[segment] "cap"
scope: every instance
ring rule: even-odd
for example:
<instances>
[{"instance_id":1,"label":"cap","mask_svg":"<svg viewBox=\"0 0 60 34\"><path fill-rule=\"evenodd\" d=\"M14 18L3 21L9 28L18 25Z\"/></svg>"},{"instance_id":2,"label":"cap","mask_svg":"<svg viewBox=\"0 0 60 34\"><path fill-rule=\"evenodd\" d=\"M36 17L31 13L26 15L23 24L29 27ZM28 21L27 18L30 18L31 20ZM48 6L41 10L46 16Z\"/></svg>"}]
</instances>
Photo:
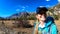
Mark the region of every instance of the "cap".
<instances>
[{"instance_id":1,"label":"cap","mask_svg":"<svg viewBox=\"0 0 60 34\"><path fill-rule=\"evenodd\" d=\"M37 7L36 13L39 14L44 14L49 10L45 7Z\"/></svg>"}]
</instances>

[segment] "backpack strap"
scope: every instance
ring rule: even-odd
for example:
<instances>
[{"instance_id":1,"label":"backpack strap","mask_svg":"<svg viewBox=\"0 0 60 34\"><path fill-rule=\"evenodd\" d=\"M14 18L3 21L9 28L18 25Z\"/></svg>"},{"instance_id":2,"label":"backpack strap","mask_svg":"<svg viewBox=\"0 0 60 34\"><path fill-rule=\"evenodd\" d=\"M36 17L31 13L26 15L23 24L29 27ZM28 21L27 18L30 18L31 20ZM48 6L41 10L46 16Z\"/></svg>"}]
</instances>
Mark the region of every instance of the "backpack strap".
<instances>
[{"instance_id":1,"label":"backpack strap","mask_svg":"<svg viewBox=\"0 0 60 34\"><path fill-rule=\"evenodd\" d=\"M51 26L50 24L48 33L51 34Z\"/></svg>"},{"instance_id":2,"label":"backpack strap","mask_svg":"<svg viewBox=\"0 0 60 34\"><path fill-rule=\"evenodd\" d=\"M49 25L49 32L48 30L49 34L51 34L51 27L53 24L53 23Z\"/></svg>"}]
</instances>

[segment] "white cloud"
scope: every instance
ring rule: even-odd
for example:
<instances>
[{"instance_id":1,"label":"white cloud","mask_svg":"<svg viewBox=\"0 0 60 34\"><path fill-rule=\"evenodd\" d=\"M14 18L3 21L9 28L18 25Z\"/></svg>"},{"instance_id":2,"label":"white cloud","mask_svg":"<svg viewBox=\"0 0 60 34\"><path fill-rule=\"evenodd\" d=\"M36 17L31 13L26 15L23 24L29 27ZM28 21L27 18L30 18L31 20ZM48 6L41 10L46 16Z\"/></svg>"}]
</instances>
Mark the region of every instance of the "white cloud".
<instances>
[{"instance_id":1,"label":"white cloud","mask_svg":"<svg viewBox=\"0 0 60 34\"><path fill-rule=\"evenodd\" d=\"M23 11L27 8L25 6L22 6L22 11Z\"/></svg>"},{"instance_id":2,"label":"white cloud","mask_svg":"<svg viewBox=\"0 0 60 34\"><path fill-rule=\"evenodd\" d=\"M45 7L43 6L38 6L41 7Z\"/></svg>"},{"instance_id":3,"label":"white cloud","mask_svg":"<svg viewBox=\"0 0 60 34\"><path fill-rule=\"evenodd\" d=\"M22 8L25 8L23 5Z\"/></svg>"},{"instance_id":4,"label":"white cloud","mask_svg":"<svg viewBox=\"0 0 60 34\"><path fill-rule=\"evenodd\" d=\"M52 7L50 5L46 5L46 7Z\"/></svg>"},{"instance_id":5,"label":"white cloud","mask_svg":"<svg viewBox=\"0 0 60 34\"><path fill-rule=\"evenodd\" d=\"M25 9L22 9L23 12Z\"/></svg>"},{"instance_id":6,"label":"white cloud","mask_svg":"<svg viewBox=\"0 0 60 34\"><path fill-rule=\"evenodd\" d=\"M57 1L60 2L60 0Z\"/></svg>"},{"instance_id":7,"label":"white cloud","mask_svg":"<svg viewBox=\"0 0 60 34\"><path fill-rule=\"evenodd\" d=\"M20 11L20 9L16 9L16 11Z\"/></svg>"},{"instance_id":8,"label":"white cloud","mask_svg":"<svg viewBox=\"0 0 60 34\"><path fill-rule=\"evenodd\" d=\"M47 0L45 1L49 1L51 0Z\"/></svg>"},{"instance_id":9,"label":"white cloud","mask_svg":"<svg viewBox=\"0 0 60 34\"><path fill-rule=\"evenodd\" d=\"M16 6L17 9L16 10L17 12L26 10L27 9L25 8L29 6L25 6L20 5Z\"/></svg>"}]
</instances>

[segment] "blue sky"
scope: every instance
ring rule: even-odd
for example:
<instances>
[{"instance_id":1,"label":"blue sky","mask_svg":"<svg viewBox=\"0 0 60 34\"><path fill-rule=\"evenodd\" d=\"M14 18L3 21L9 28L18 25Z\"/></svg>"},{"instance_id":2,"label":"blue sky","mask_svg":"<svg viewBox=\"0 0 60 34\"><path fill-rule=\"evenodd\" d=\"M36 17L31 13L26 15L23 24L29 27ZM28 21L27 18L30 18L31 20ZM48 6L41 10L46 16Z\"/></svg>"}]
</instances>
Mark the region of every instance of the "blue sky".
<instances>
[{"instance_id":1,"label":"blue sky","mask_svg":"<svg viewBox=\"0 0 60 34\"><path fill-rule=\"evenodd\" d=\"M58 0L0 0L0 16L2 17L6 17L11 15L15 13L21 12L27 10L25 11L34 12L38 6L43 6L50 7L56 5L58 2Z\"/></svg>"}]
</instances>

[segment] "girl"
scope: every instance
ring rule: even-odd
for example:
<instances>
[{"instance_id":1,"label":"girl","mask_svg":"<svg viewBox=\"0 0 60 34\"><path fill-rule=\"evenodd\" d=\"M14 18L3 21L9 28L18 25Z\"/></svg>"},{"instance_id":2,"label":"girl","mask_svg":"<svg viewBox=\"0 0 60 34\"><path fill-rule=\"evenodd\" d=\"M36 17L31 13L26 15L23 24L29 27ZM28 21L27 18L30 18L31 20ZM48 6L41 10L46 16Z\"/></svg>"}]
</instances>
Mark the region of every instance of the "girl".
<instances>
[{"instance_id":1,"label":"girl","mask_svg":"<svg viewBox=\"0 0 60 34\"><path fill-rule=\"evenodd\" d=\"M45 7L38 7L36 12L36 16L37 20L34 24L34 30L33 34L59 34L57 32L57 28L54 22L54 19L53 18L49 16L49 18L46 14L46 12L49 10Z\"/></svg>"}]
</instances>

